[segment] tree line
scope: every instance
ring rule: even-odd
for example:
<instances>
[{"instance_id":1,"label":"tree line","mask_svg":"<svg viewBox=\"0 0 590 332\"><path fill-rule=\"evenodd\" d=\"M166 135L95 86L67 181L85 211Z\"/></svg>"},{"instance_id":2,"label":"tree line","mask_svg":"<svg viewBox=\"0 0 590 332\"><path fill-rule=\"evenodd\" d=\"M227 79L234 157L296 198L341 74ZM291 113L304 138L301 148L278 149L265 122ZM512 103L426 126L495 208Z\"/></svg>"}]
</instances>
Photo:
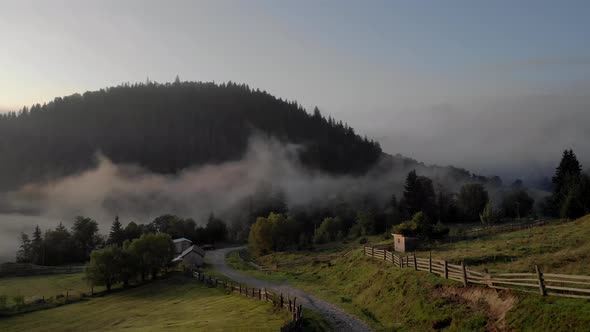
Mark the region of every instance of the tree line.
<instances>
[{"instance_id":1,"label":"tree line","mask_svg":"<svg viewBox=\"0 0 590 332\"><path fill-rule=\"evenodd\" d=\"M582 172L582 167L572 149L565 150L552 180L551 194L547 196L537 204L522 181L517 179L509 186L502 187L483 181L463 184L457 192L450 192L440 185L435 189L432 179L412 171L407 174L402 195L399 200L394 194L386 206L380 205L370 197L366 197L361 204L353 205L344 201L337 202L331 208L308 213L283 209L258 217L250 229L248 240L250 252L261 255L290 248L302 248L310 245L356 238L360 236L380 234L391 232L426 238L438 238L446 236L449 231L447 225L453 223L481 223L488 225L507 220L544 216L574 219L590 213L590 176ZM488 188L495 191L491 195ZM493 201L494 196L499 202Z\"/></svg>"},{"instance_id":2,"label":"tree line","mask_svg":"<svg viewBox=\"0 0 590 332\"><path fill-rule=\"evenodd\" d=\"M127 242L131 243L144 235L153 234L166 234L172 238L178 238L185 237L198 244L221 242L227 239L228 231L225 222L211 214L205 226L199 226L193 219L186 219L173 215L163 215L146 224L138 224L130 221L125 227L116 216L113 221L108 236L99 235L99 226L95 220L85 217L77 217L70 231L61 223L54 229L48 229L43 233L38 225L30 237L27 233L21 233L21 244L17 254L17 262L51 266L86 262L91 258L91 254L94 250L112 246L120 248Z\"/></svg>"}]
</instances>

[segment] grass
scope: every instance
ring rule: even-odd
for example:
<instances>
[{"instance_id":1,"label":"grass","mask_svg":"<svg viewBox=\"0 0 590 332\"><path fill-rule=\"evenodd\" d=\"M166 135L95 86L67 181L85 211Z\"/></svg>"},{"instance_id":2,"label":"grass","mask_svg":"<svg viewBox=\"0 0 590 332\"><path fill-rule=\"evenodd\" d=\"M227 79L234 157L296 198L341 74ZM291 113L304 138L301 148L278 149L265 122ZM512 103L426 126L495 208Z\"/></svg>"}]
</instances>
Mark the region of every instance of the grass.
<instances>
[{"instance_id":1,"label":"grass","mask_svg":"<svg viewBox=\"0 0 590 332\"><path fill-rule=\"evenodd\" d=\"M441 321L447 321L449 331L473 330L474 326L485 325L483 310L465 308L459 304L437 298L430 290L448 284L448 281L426 274L416 274L412 271L395 269L381 261L365 259L361 252L357 250L330 263L309 264L281 271L265 272L248 269L242 272L272 281L286 281L311 293L323 298L365 321L377 330L415 331L432 330L433 326ZM228 255L228 262L235 258L235 253Z\"/></svg>"},{"instance_id":2,"label":"grass","mask_svg":"<svg viewBox=\"0 0 590 332\"><path fill-rule=\"evenodd\" d=\"M433 258L446 259L450 261L456 261L465 260L466 265L481 270L486 268L491 272L535 272L534 266L539 265L543 271L550 273L556 273L590 275L590 215L571 222L554 222L541 227L489 236L478 239L439 246L432 250ZM416 254L425 257L429 254L425 252Z\"/></svg>"},{"instance_id":3,"label":"grass","mask_svg":"<svg viewBox=\"0 0 590 332\"><path fill-rule=\"evenodd\" d=\"M289 317L286 312L277 310L269 304L228 293L220 288L211 288L192 279L176 276L169 279L154 282L144 286L113 294L48 310L40 311L0 320L0 331L115 331L119 330L134 331L158 331L163 330L182 331L186 330L209 331L276 331L288 321Z\"/></svg>"},{"instance_id":4,"label":"grass","mask_svg":"<svg viewBox=\"0 0 590 332\"><path fill-rule=\"evenodd\" d=\"M78 295L80 293L90 293L91 289L84 277L84 273L47 275L5 278L0 278L0 296L4 295L8 298L9 305L15 296L23 296L26 300L30 300L34 298L50 297L62 294ZM93 289L96 292L102 291L106 288L97 286Z\"/></svg>"},{"instance_id":5,"label":"grass","mask_svg":"<svg viewBox=\"0 0 590 332\"><path fill-rule=\"evenodd\" d=\"M362 319L378 331L417 331L439 329L447 331L482 331L496 328L521 331L586 331L590 323L590 300L583 300L548 297L525 293L497 291L480 287L464 289L457 283L427 273L393 267L390 263L365 257L361 250L356 250L329 263L309 264L278 271L258 271L240 262L237 253L230 253L227 258L229 264L247 274L272 281L287 282L325 299ZM552 224L539 228L495 235L480 239L445 245L433 250L433 257L459 261L464 258L467 264L478 269L487 268L491 271L532 271L537 263L546 271L590 275L590 215L573 222ZM295 253L278 253L262 257L257 261L277 263L292 260L294 256L305 257L324 254L321 250ZM372 238L373 242L384 242L377 238Z\"/></svg>"}]
</instances>

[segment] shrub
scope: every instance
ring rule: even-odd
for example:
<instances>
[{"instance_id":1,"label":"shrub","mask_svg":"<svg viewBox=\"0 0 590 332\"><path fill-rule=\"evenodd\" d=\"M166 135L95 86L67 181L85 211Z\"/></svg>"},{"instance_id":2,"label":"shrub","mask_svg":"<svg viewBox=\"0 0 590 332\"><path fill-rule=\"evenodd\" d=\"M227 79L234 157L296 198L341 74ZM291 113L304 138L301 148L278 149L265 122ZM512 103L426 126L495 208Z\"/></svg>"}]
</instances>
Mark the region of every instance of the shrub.
<instances>
[{"instance_id":1,"label":"shrub","mask_svg":"<svg viewBox=\"0 0 590 332\"><path fill-rule=\"evenodd\" d=\"M6 308L7 304L7 296L5 295L0 295L0 309L5 308Z\"/></svg>"},{"instance_id":2,"label":"shrub","mask_svg":"<svg viewBox=\"0 0 590 332\"><path fill-rule=\"evenodd\" d=\"M393 227L392 229L392 233L396 234L400 234L404 236L417 236L418 234L418 227L416 222L412 221L407 221L405 222L400 224Z\"/></svg>"},{"instance_id":3,"label":"shrub","mask_svg":"<svg viewBox=\"0 0 590 332\"><path fill-rule=\"evenodd\" d=\"M340 240L344 237L343 228L343 224L340 218L330 218L325 218L318 228L315 234L314 238L314 242L319 244L328 242L336 240Z\"/></svg>"},{"instance_id":4,"label":"shrub","mask_svg":"<svg viewBox=\"0 0 590 332\"><path fill-rule=\"evenodd\" d=\"M17 295L13 297L13 302L17 305L15 306L20 306L24 305L25 301L24 300L24 296L22 295Z\"/></svg>"}]
</instances>

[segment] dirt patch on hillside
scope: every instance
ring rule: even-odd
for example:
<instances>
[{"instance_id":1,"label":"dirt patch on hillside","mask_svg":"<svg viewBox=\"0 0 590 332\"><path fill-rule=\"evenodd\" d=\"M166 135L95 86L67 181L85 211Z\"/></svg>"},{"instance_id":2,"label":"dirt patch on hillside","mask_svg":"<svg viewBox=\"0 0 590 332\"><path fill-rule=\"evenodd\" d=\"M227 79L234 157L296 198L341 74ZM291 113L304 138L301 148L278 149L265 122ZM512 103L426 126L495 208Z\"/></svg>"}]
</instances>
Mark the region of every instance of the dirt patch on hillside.
<instances>
[{"instance_id":1,"label":"dirt patch on hillside","mask_svg":"<svg viewBox=\"0 0 590 332\"><path fill-rule=\"evenodd\" d=\"M437 289L438 295L451 300L455 302L467 304L483 311L488 318L487 331L508 331L505 318L508 311L510 311L517 301L517 297L512 294L508 291L476 287L468 287L464 288L444 286Z\"/></svg>"}]
</instances>

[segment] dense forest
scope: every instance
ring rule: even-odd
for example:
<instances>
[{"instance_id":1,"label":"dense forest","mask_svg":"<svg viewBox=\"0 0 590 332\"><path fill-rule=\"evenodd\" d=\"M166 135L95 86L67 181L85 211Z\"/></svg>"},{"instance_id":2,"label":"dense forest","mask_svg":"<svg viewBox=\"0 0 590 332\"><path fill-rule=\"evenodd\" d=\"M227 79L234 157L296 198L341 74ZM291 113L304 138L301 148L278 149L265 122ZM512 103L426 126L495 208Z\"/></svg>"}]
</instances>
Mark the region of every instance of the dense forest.
<instances>
[{"instance_id":1,"label":"dense forest","mask_svg":"<svg viewBox=\"0 0 590 332\"><path fill-rule=\"evenodd\" d=\"M161 84L150 82L124 85L55 99L44 105L37 104L19 111L0 115L0 190L12 189L25 183L43 181L82 171L94 165L96 152L100 152L116 163L135 163L157 173L175 173L190 166L240 159L246 150L249 136L255 132L274 137L282 141L304 145L299 157L302 163L311 168L335 174L360 174L366 172L383 154L377 142L361 137L348 125L323 116L317 108L310 114L295 102L284 101L265 92L230 82L222 84L195 82L182 82L178 79L172 83Z\"/></svg>"}]
</instances>

